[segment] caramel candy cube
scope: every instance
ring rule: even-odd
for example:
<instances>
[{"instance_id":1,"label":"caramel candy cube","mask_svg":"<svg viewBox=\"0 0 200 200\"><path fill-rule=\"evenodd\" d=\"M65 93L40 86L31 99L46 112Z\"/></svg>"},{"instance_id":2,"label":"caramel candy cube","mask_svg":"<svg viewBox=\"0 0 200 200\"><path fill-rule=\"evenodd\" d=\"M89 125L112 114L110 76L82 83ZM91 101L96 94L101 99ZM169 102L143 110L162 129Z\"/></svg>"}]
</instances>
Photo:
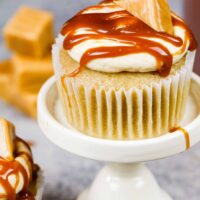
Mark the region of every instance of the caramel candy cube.
<instances>
[{"instance_id":1,"label":"caramel candy cube","mask_svg":"<svg viewBox=\"0 0 200 200\"><path fill-rule=\"evenodd\" d=\"M0 62L0 97L4 99L4 100L8 100L10 97L10 93L9 88L12 83L13 85L12 70L12 64L10 60L5 60Z\"/></svg>"},{"instance_id":2,"label":"caramel candy cube","mask_svg":"<svg viewBox=\"0 0 200 200\"><path fill-rule=\"evenodd\" d=\"M15 134L15 128L13 124L12 124L8 121L2 118L0 118L0 139L1 143L0 148L0 157L9 161L12 161L14 157L14 152L15 144L14 146Z\"/></svg>"},{"instance_id":3,"label":"caramel candy cube","mask_svg":"<svg viewBox=\"0 0 200 200\"><path fill-rule=\"evenodd\" d=\"M6 76L12 73L12 65L11 60L2 60L4 61L0 61L0 82L1 80L4 76Z\"/></svg>"},{"instance_id":4,"label":"caramel candy cube","mask_svg":"<svg viewBox=\"0 0 200 200\"><path fill-rule=\"evenodd\" d=\"M34 58L21 55L18 54L14 54L12 58L13 69L14 73L14 78L17 88L22 91L29 91L33 92L34 91L38 92L43 83L52 75L53 75L53 71L51 55L50 54L42 58Z\"/></svg>"},{"instance_id":5,"label":"caramel candy cube","mask_svg":"<svg viewBox=\"0 0 200 200\"><path fill-rule=\"evenodd\" d=\"M7 90L7 94L5 99L5 96L4 99L9 103L13 105L18 109L24 113L25 114L35 119L36 118L37 110L37 99L38 93L36 92L23 91L19 91L17 87L13 84L14 85L10 85L9 90Z\"/></svg>"},{"instance_id":6,"label":"caramel candy cube","mask_svg":"<svg viewBox=\"0 0 200 200\"><path fill-rule=\"evenodd\" d=\"M19 91L15 88L12 88L14 93L13 97L13 101L11 103L17 107L20 110L29 116L35 119L37 114L37 99L38 93L34 92L23 92Z\"/></svg>"},{"instance_id":7,"label":"caramel candy cube","mask_svg":"<svg viewBox=\"0 0 200 200\"><path fill-rule=\"evenodd\" d=\"M6 25L3 32L5 40L7 47L15 52L21 53L27 55L36 57L40 57L46 54L50 48L52 44L54 39L53 22L53 15L49 12L22 6Z\"/></svg>"},{"instance_id":8,"label":"caramel candy cube","mask_svg":"<svg viewBox=\"0 0 200 200\"><path fill-rule=\"evenodd\" d=\"M38 92L36 91L22 91L17 87L14 79L13 68L12 62L9 60L5 60L1 62L0 63L0 98L1 98L7 102L14 105L15 106L20 110L26 114L32 117L32 118L36 118L36 110L37 100L37 96ZM1 142L1 137L0 140ZM1 158L1 154L0 156Z\"/></svg>"}]
</instances>

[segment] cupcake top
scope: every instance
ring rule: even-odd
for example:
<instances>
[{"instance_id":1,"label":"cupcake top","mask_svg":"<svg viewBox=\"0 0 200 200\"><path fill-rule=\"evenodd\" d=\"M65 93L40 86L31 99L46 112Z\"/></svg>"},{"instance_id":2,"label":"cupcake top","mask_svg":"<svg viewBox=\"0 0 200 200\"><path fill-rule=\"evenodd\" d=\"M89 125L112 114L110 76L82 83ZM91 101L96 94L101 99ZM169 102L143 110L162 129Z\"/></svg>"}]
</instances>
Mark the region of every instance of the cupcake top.
<instances>
[{"instance_id":1,"label":"cupcake top","mask_svg":"<svg viewBox=\"0 0 200 200\"><path fill-rule=\"evenodd\" d=\"M36 167L33 163L33 160L31 150L28 144L24 141L15 135L15 127L9 122L1 118L0 119L0 199L14 200L17 199L19 200L24 199L35 199L30 192L28 192L31 181L32 182Z\"/></svg>"},{"instance_id":2,"label":"cupcake top","mask_svg":"<svg viewBox=\"0 0 200 200\"><path fill-rule=\"evenodd\" d=\"M143 21L137 16L133 15L121 6L111 0L107 0L98 5L87 8L80 12L64 24L61 33L64 41L63 46L70 56L73 59L80 64L79 68L72 72L69 76L74 76L84 67L101 72L112 73L128 71L129 72L151 72L158 71L161 76L166 76L170 73L172 65L180 61L184 57L188 50L192 51L196 49L197 45L196 41L192 33L182 19L171 13L170 18L173 30L170 32L156 30Z\"/></svg>"}]
</instances>

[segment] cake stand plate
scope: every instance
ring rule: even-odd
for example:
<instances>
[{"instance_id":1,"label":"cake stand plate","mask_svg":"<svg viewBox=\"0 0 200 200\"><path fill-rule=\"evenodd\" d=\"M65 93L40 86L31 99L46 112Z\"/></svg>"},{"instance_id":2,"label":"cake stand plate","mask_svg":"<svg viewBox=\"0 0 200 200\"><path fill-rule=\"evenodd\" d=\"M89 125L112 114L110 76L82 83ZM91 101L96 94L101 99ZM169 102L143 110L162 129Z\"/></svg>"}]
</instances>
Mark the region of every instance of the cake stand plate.
<instances>
[{"instance_id":1,"label":"cake stand plate","mask_svg":"<svg viewBox=\"0 0 200 200\"><path fill-rule=\"evenodd\" d=\"M182 131L178 131L157 138L133 141L116 141L93 138L85 135L74 129L67 123L61 104L59 100L54 77L50 78L41 89L38 99L38 121L42 130L48 139L63 149L70 152L83 157L100 161L108 162L109 164L105 166L97 176L90 188L79 196L77 200L172 200L159 186L151 172L142 163L146 161L154 160L164 158L186 151L186 141ZM181 125L189 134L190 142L191 147L200 141L200 135L198 131L200 127L200 79L197 75L193 74L192 79L189 99L188 100L184 118L181 123Z\"/></svg>"}]
</instances>

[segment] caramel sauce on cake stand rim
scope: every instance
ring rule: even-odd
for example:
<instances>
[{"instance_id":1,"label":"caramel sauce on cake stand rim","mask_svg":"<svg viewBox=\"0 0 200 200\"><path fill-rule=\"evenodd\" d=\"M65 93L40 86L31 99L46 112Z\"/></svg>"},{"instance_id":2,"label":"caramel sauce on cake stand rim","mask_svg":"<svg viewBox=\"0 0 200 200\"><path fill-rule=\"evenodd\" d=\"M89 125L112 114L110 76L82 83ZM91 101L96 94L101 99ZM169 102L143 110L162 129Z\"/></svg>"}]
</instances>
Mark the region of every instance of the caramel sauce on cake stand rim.
<instances>
[{"instance_id":1,"label":"caramel sauce on cake stand rim","mask_svg":"<svg viewBox=\"0 0 200 200\"><path fill-rule=\"evenodd\" d=\"M181 131L184 136L185 141L186 145L186 150L189 150L191 146L190 137L189 132L183 128L181 127L177 127L172 129L171 128L170 133L173 133L177 131Z\"/></svg>"}]
</instances>

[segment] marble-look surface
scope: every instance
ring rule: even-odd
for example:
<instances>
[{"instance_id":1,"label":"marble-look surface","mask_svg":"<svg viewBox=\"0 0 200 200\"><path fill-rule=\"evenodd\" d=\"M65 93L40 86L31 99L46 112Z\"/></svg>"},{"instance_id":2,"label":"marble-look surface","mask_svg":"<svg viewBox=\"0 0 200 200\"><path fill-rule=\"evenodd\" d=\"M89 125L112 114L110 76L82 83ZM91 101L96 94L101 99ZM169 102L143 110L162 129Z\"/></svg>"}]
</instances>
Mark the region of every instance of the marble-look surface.
<instances>
[{"instance_id":1,"label":"marble-look surface","mask_svg":"<svg viewBox=\"0 0 200 200\"><path fill-rule=\"evenodd\" d=\"M97 162L84 159L63 151L48 141L43 135L38 126L36 121L31 120L12 107L0 101L0 116L8 119L14 122L17 127L17 133L24 138L34 142L33 150L35 159L45 171L47 184L44 196L44 200L74 200L77 194L90 184L98 170L101 168L102 164ZM171 158L152 162L148 164L151 169L158 179L159 182L162 187L173 196L174 200L200 200L200 144L190 150L190 151ZM19 5L24 4L46 9L54 12L56 21L56 30L58 30L62 23L75 13L77 11L89 4L99 2L96 0L91 1L87 0L20 0L15 1L11 0L0 0L0 29L2 28L8 18L12 15ZM0 36L0 59L4 58L10 54L5 49L2 43L2 39ZM177 10L181 13L177 6Z\"/></svg>"}]
</instances>

